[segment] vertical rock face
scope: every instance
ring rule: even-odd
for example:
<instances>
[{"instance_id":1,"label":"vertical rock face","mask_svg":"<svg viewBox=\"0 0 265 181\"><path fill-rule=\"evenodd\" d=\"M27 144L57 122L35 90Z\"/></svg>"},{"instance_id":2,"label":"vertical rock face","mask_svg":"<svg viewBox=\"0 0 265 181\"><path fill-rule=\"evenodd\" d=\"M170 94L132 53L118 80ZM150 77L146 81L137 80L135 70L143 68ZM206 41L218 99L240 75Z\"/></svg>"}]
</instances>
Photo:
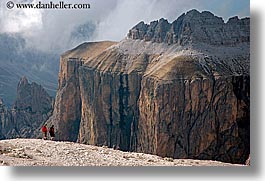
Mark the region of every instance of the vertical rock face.
<instances>
[{"instance_id":1,"label":"vertical rock face","mask_svg":"<svg viewBox=\"0 0 265 181\"><path fill-rule=\"evenodd\" d=\"M1 124L2 138L18 138L16 137L32 138L38 135L40 130L39 129L42 124L48 119L52 112L53 106L54 101L43 88L39 85L35 83L29 83L25 76L23 77L18 84L17 91L17 97L15 102L13 105L11 110L7 109L3 104L0 104L0 115Z\"/></svg>"},{"instance_id":2,"label":"vertical rock face","mask_svg":"<svg viewBox=\"0 0 265 181\"><path fill-rule=\"evenodd\" d=\"M57 129L58 139L65 140L76 141L79 128L81 111L81 104L79 86L78 73L78 69L83 63L81 59L75 58L67 60L61 58L60 64L59 83L59 90L57 91L55 108L54 109L54 117L51 118Z\"/></svg>"},{"instance_id":3,"label":"vertical rock face","mask_svg":"<svg viewBox=\"0 0 265 181\"><path fill-rule=\"evenodd\" d=\"M63 55L61 62L61 70L59 76L59 85L53 118L61 131L61 138L74 141L78 137L78 142L96 145L105 145L123 150L144 152L168 157L179 158L211 159L237 163L244 163L250 152L250 130L249 103L250 97L249 56L249 18L242 19L232 18L226 23L209 12L199 12L193 9L170 24L164 19L152 22L148 25L142 22L129 31L127 38L117 44L111 43L106 45L104 42L83 44ZM69 132L68 126L76 130ZM75 57L79 59L70 59Z\"/></svg>"},{"instance_id":4,"label":"vertical rock face","mask_svg":"<svg viewBox=\"0 0 265 181\"><path fill-rule=\"evenodd\" d=\"M59 81L59 86L56 97L54 111L53 115L48 121L55 125L57 131L58 139L62 140L77 141L79 129L81 117L81 101L79 81L79 69L83 64L83 59L87 58L91 58L91 56L97 55L100 51L101 48L104 49L113 44L112 42L103 42L101 43L85 43L72 50L67 52L61 56L60 62ZM87 55L87 49L92 49L93 53Z\"/></svg>"},{"instance_id":5,"label":"vertical rock face","mask_svg":"<svg viewBox=\"0 0 265 181\"><path fill-rule=\"evenodd\" d=\"M98 145L105 145L123 150L132 150L136 148L136 136L132 136L136 134L138 116L139 112L138 105L138 99L140 91L142 75L141 69L146 67L147 56L140 56L135 59L134 66L134 70L125 70L120 69L120 59L127 59L128 57L122 54L112 52L113 59L111 59L112 65L107 64L103 65L103 64L97 69L91 69L88 64L94 62L89 62L84 66L80 68L80 85L82 104L82 116L79 135L79 142L84 143ZM109 53L105 58L109 57ZM114 71L107 71L111 69Z\"/></svg>"},{"instance_id":6,"label":"vertical rock face","mask_svg":"<svg viewBox=\"0 0 265 181\"><path fill-rule=\"evenodd\" d=\"M233 76L231 77L209 78L201 78L186 80L181 79L168 84L161 84L157 83L152 79L147 79L143 80L143 84L148 85L143 88L139 100L140 113L139 122L139 136L138 151L156 154L166 157L183 158L191 158L204 159L221 160L229 162L243 163L246 159L249 152L249 76ZM153 90L151 95L149 90Z\"/></svg>"}]
</instances>

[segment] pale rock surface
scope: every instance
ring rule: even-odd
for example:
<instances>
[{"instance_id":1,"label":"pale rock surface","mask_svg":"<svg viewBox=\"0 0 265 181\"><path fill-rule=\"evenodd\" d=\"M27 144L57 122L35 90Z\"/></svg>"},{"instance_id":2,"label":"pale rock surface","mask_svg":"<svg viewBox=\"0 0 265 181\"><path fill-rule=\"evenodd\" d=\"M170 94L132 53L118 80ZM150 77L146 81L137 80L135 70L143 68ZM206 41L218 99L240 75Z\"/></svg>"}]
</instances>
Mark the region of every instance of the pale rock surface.
<instances>
[{"instance_id":1,"label":"pale rock surface","mask_svg":"<svg viewBox=\"0 0 265 181\"><path fill-rule=\"evenodd\" d=\"M59 142L37 139L15 139L11 140L4 140L0 141L0 166L70 166L244 166L240 165L219 162L215 161L208 161L185 159L162 158L158 156L141 153L124 152L108 148L104 146L100 147L69 142Z\"/></svg>"}]
</instances>

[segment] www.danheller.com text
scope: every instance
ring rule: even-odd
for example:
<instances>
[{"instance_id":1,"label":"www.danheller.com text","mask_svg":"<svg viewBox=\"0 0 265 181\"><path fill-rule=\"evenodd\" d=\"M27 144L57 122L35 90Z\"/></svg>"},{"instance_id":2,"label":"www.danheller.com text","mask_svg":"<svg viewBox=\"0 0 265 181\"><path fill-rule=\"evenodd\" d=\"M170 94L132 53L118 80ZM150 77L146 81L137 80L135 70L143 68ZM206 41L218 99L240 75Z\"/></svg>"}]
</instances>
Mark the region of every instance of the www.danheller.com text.
<instances>
[{"instance_id":1,"label":"www.danheller.com text","mask_svg":"<svg viewBox=\"0 0 265 181\"><path fill-rule=\"evenodd\" d=\"M12 1L10 1L6 3L7 8L11 9L15 7L15 8L20 9L90 9L91 5L88 3L85 4L81 3L71 4L73 3L66 3L63 1L55 2L51 1L47 3L47 2L45 3L41 1L39 1L36 3L15 3Z\"/></svg>"}]
</instances>

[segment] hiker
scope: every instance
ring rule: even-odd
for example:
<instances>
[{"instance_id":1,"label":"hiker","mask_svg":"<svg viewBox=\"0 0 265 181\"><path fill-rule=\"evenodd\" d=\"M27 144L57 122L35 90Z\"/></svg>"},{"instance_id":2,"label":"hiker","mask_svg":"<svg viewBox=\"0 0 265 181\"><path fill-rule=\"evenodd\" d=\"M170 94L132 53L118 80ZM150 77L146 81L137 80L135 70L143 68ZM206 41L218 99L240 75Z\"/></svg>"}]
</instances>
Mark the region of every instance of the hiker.
<instances>
[{"instance_id":1,"label":"hiker","mask_svg":"<svg viewBox=\"0 0 265 181\"><path fill-rule=\"evenodd\" d=\"M47 138L47 124L44 124L42 127L42 135L44 140L48 139Z\"/></svg>"},{"instance_id":2,"label":"hiker","mask_svg":"<svg viewBox=\"0 0 265 181\"><path fill-rule=\"evenodd\" d=\"M52 125L49 130L50 136L52 141L54 139L55 135L54 125Z\"/></svg>"}]
</instances>

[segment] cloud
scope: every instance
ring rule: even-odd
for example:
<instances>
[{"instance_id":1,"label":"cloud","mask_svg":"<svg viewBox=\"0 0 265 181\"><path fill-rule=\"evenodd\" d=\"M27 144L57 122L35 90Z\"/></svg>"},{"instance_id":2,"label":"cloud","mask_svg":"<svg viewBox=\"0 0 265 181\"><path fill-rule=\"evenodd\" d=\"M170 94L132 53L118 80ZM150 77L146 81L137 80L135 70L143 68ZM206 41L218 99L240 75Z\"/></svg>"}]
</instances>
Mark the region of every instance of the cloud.
<instances>
[{"instance_id":1,"label":"cloud","mask_svg":"<svg viewBox=\"0 0 265 181\"><path fill-rule=\"evenodd\" d=\"M37 10L33 9L31 10L27 9L15 10L10 10L6 8L5 9L6 3L5 1L1 1L1 11L0 16L1 14L0 23L0 33L12 33L29 32L36 29L37 28L42 28L42 14L41 10Z\"/></svg>"},{"instance_id":2,"label":"cloud","mask_svg":"<svg viewBox=\"0 0 265 181\"><path fill-rule=\"evenodd\" d=\"M100 40L108 39L111 40L119 40L126 36L126 34L130 28L131 28L136 24L141 21L149 22L155 20L162 18L166 18L173 22L176 18L184 12L194 8L201 8L201 4L197 1L191 0L144 0L146 1L140 0L133 0L135 1L127 0L118 0L117 5L114 10L110 12L109 16L98 24L97 32L95 39Z\"/></svg>"},{"instance_id":3,"label":"cloud","mask_svg":"<svg viewBox=\"0 0 265 181\"><path fill-rule=\"evenodd\" d=\"M99 22L103 21L110 12L116 5L116 0L110 0L106 1L98 0L77 0L64 0L65 3L91 3L91 9L83 10L51 10L29 9L10 9L5 8L7 0L4 1L1 1L0 24L0 33L16 33L21 35L26 41L27 47L32 48L32 47L37 48L44 51L65 51L73 46L78 43L72 40L72 36L73 32L80 26L85 24L93 26ZM14 0L14 2L35 3L39 2L39 0ZM50 0L42 0L41 2L45 3L45 2L49 4ZM58 3L59 1L53 1L54 3ZM93 40L91 35L90 37L90 40ZM87 39L83 41L89 41Z\"/></svg>"},{"instance_id":4,"label":"cloud","mask_svg":"<svg viewBox=\"0 0 265 181\"><path fill-rule=\"evenodd\" d=\"M0 33L18 33L25 38L28 47L33 47L38 48L44 51L64 51L75 46L83 41L89 41L110 40L119 41L125 37L129 29L140 21L150 22L150 21L162 18L166 18L171 22L184 12L194 8L200 10L211 10L219 16L227 17L236 15L245 16L249 16L248 12L246 12L247 7L241 11L235 10L236 5L238 5L238 0L233 1L229 0L221 1L224 5L220 6L220 1L214 0L213 1L205 0L147 0L64 0L65 3L91 3L91 8L87 10L48 10L26 9L14 9L10 10L4 7L8 0L1 1L0 11ZM90 28L84 28L90 31L81 31L79 32L89 33L89 36L83 36L85 40L75 39L73 41L73 34L84 25L92 27ZM43 2L43 3L52 1L50 0L13 0L16 2L31 2L35 3L39 1ZM59 2L59 0L53 0L53 2ZM249 6L249 4L244 4L244 6Z\"/></svg>"}]
</instances>

